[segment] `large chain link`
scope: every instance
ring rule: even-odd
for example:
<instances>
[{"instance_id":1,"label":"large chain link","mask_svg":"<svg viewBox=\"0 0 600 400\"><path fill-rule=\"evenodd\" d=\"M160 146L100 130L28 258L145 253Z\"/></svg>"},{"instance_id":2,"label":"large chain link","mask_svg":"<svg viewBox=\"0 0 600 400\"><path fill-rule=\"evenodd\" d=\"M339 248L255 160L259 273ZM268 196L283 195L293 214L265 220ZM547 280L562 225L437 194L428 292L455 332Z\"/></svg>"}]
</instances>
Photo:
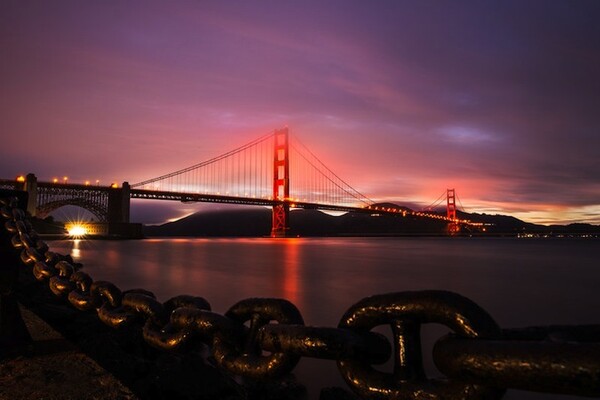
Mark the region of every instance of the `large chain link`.
<instances>
[{"instance_id":1,"label":"large chain link","mask_svg":"<svg viewBox=\"0 0 600 400\"><path fill-rule=\"evenodd\" d=\"M224 315L213 312L205 298L186 295L177 296L163 303L159 302L152 293L142 289L122 291L111 282L93 280L72 258L49 251L47 244L36 234L24 211L18 208L16 199L0 199L0 216L2 224L11 237L10 244L38 281L47 282L52 293L82 311L95 310L100 320L113 329L136 323L143 326L143 338L150 346L170 351L194 340L210 346L216 365L232 374L255 379L277 378L289 373L303 356L336 360L341 374L355 393L366 399L500 399L507 388L600 397L600 326L532 328L525 330L501 330L491 316L472 301L455 293L443 291L404 292L373 296L360 301L348 309L336 328L306 326L298 309L289 301L281 299L245 299L232 306ZM433 357L436 366L448 378L432 380L426 376L423 366L420 334L421 324L441 323L454 331L435 342ZM390 325L393 338L393 373L383 373L372 366L385 363L392 355L392 346L386 337L371 330L379 325Z\"/></svg>"},{"instance_id":2,"label":"large chain link","mask_svg":"<svg viewBox=\"0 0 600 400\"><path fill-rule=\"evenodd\" d=\"M595 326L588 327L544 327L519 330L506 330L501 337L494 339L466 340L455 335L449 335L439 340L434 346L434 359L438 368L447 376L459 379L467 375L471 381L483 384L546 392L590 396L598 396L600 392L600 345L598 341L600 334L600 327ZM584 337L579 337L574 333L581 332L583 328L587 331ZM594 332L596 336L590 337L589 332Z\"/></svg>"},{"instance_id":3,"label":"large chain link","mask_svg":"<svg viewBox=\"0 0 600 400\"><path fill-rule=\"evenodd\" d=\"M421 398L434 399L454 398L469 399L493 399L502 397L502 391L462 381L430 379L426 378L422 362L420 329L422 323L439 323L447 326L463 337L474 338L496 338L500 336L500 328L486 312L470 300L457 294L443 291L422 291L397 293L373 296L362 300L350 308L342 318L338 327L352 329L356 331L368 331L377 326L388 323L391 327L395 343L394 360L394 370L392 374L384 373L374 369L367 361L356 359L339 359L338 366L347 383L358 393L365 398L417 399Z\"/></svg>"}]
</instances>

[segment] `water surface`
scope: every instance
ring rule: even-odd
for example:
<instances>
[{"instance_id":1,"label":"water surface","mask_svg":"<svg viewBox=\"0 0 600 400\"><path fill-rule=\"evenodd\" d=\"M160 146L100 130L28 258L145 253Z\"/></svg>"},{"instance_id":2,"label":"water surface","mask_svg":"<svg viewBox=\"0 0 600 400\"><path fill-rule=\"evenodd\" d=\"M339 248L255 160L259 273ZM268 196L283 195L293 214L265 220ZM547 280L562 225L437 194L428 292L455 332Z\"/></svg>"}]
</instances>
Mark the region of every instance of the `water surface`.
<instances>
[{"instance_id":1,"label":"water surface","mask_svg":"<svg viewBox=\"0 0 600 400\"><path fill-rule=\"evenodd\" d=\"M162 302L180 293L204 296L211 304L214 311L223 313L238 300L251 297L277 297L289 299L299 308L307 325L336 326L344 312L353 304L365 297L388 292L437 289L454 291L472 299L487 311L504 328L556 324L581 324L598 323L597 311L600 307L598 257L600 253L600 240L594 239L441 238L423 238L199 239L150 239L138 241L58 241L49 243L52 249L61 253L71 253L76 260L84 263L85 269L94 279L112 281L123 290L140 287L153 291ZM319 387L343 384L333 361L303 359L295 371L299 379L308 386L311 398L317 398ZM424 329L425 364L429 374L437 373L427 353L432 344L445 330L438 327ZM571 397L510 391L504 399L566 399Z\"/></svg>"}]
</instances>

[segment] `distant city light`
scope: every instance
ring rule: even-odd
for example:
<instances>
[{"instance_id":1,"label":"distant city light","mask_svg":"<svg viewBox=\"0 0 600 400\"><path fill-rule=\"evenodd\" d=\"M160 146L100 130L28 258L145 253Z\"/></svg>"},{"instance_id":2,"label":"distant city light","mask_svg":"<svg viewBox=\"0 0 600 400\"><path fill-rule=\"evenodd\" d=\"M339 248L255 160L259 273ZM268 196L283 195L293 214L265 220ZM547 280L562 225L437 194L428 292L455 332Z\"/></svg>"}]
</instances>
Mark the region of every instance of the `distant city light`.
<instances>
[{"instance_id":1,"label":"distant city light","mask_svg":"<svg viewBox=\"0 0 600 400\"><path fill-rule=\"evenodd\" d=\"M68 177L66 176L63 177L63 182L66 184L68 180Z\"/></svg>"},{"instance_id":2,"label":"distant city light","mask_svg":"<svg viewBox=\"0 0 600 400\"><path fill-rule=\"evenodd\" d=\"M118 184L115 182L113 183L112 183L110 187L113 188L118 188Z\"/></svg>"},{"instance_id":3,"label":"distant city light","mask_svg":"<svg viewBox=\"0 0 600 400\"><path fill-rule=\"evenodd\" d=\"M58 178L53 178L53 183L58 183Z\"/></svg>"},{"instance_id":4,"label":"distant city light","mask_svg":"<svg viewBox=\"0 0 600 400\"><path fill-rule=\"evenodd\" d=\"M86 186L89 186L90 185L90 181L88 180L86 180L85 183Z\"/></svg>"},{"instance_id":5,"label":"distant city light","mask_svg":"<svg viewBox=\"0 0 600 400\"><path fill-rule=\"evenodd\" d=\"M17 182L25 182L25 177L22 175L21 175L16 178Z\"/></svg>"}]
</instances>

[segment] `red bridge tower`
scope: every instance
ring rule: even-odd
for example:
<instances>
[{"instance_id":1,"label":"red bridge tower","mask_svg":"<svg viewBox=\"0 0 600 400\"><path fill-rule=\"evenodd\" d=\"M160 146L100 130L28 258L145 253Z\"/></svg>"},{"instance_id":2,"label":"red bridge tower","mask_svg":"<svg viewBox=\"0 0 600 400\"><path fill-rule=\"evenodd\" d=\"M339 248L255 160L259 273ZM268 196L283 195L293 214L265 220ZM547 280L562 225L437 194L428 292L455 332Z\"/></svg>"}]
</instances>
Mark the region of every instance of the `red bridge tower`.
<instances>
[{"instance_id":1,"label":"red bridge tower","mask_svg":"<svg viewBox=\"0 0 600 400\"><path fill-rule=\"evenodd\" d=\"M285 237L289 227L289 158L288 135L288 128L286 127L280 130L276 130L274 136L274 165L273 170L274 174L273 189L273 199L276 203L273 205L271 237Z\"/></svg>"},{"instance_id":2,"label":"red bridge tower","mask_svg":"<svg viewBox=\"0 0 600 400\"><path fill-rule=\"evenodd\" d=\"M447 217L449 221L448 224L448 233L451 235L458 233L460 230L460 226L457 220L456 209L456 196L455 189L447 189Z\"/></svg>"},{"instance_id":3,"label":"red bridge tower","mask_svg":"<svg viewBox=\"0 0 600 400\"><path fill-rule=\"evenodd\" d=\"M447 218L452 221L456 220L456 204L455 200L456 198L455 193L455 189L447 189Z\"/></svg>"}]
</instances>

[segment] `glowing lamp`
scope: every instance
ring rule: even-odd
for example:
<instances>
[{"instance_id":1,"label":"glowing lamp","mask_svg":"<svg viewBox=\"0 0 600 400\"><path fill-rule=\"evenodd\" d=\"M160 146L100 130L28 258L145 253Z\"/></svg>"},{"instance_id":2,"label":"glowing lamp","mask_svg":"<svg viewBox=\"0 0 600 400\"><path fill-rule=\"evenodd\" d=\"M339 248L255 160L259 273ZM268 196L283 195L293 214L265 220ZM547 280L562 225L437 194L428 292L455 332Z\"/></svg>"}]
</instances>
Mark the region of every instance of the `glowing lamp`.
<instances>
[{"instance_id":1,"label":"glowing lamp","mask_svg":"<svg viewBox=\"0 0 600 400\"><path fill-rule=\"evenodd\" d=\"M17 182L25 182L25 177L21 175L16 178Z\"/></svg>"},{"instance_id":2,"label":"glowing lamp","mask_svg":"<svg viewBox=\"0 0 600 400\"><path fill-rule=\"evenodd\" d=\"M73 223L66 226L67 231L69 236L73 237L74 238L79 238L85 236L87 233L87 229L85 225L78 223Z\"/></svg>"}]
</instances>

